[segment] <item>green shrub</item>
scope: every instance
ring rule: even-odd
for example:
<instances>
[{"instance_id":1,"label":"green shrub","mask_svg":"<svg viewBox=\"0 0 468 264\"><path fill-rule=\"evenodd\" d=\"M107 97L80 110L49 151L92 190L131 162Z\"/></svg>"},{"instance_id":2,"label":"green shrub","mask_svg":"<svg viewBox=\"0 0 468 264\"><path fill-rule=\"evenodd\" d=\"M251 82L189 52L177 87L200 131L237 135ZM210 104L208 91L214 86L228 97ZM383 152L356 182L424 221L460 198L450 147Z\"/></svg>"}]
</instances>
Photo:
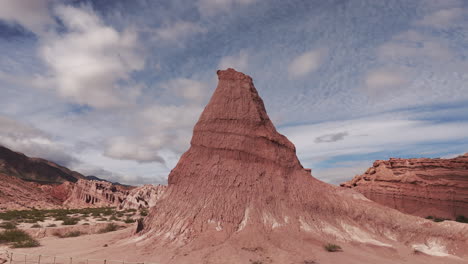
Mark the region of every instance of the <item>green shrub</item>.
<instances>
[{"instance_id":1,"label":"green shrub","mask_svg":"<svg viewBox=\"0 0 468 264\"><path fill-rule=\"evenodd\" d=\"M32 225L31 228L42 228L42 226L40 224L36 223Z\"/></svg>"},{"instance_id":2,"label":"green shrub","mask_svg":"<svg viewBox=\"0 0 468 264\"><path fill-rule=\"evenodd\" d=\"M83 225L90 225L90 224L86 222L86 223L81 224Z\"/></svg>"},{"instance_id":3,"label":"green shrub","mask_svg":"<svg viewBox=\"0 0 468 264\"><path fill-rule=\"evenodd\" d=\"M2 232L0 232L0 243L12 243L12 247L17 248L32 247L36 247L40 245L39 242L32 238L29 234L22 230L17 229L14 229L10 230L6 230Z\"/></svg>"},{"instance_id":4,"label":"green shrub","mask_svg":"<svg viewBox=\"0 0 468 264\"><path fill-rule=\"evenodd\" d=\"M65 218L62 223L62 225L76 225L79 221L79 219L77 218Z\"/></svg>"},{"instance_id":5,"label":"green shrub","mask_svg":"<svg viewBox=\"0 0 468 264\"><path fill-rule=\"evenodd\" d=\"M68 232L64 234L63 234L59 232L55 232L53 235L58 237L60 238L64 238L77 237L83 234L79 231L71 231L69 232Z\"/></svg>"},{"instance_id":6,"label":"green shrub","mask_svg":"<svg viewBox=\"0 0 468 264\"><path fill-rule=\"evenodd\" d=\"M325 250L327 250L329 252L335 252L342 251L342 248L338 245L329 243L325 245L324 246Z\"/></svg>"},{"instance_id":7,"label":"green shrub","mask_svg":"<svg viewBox=\"0 0 468 264\"><path fill-rule=\"evenodd\" d=\"M109 220L114 221L118 221L119 219L114 215L112 215Z\"/></svg>"},{"instance_id":8,"label":"green shrub","mask_svg":"<svg viewBox=\"0 0 468 264\"><path fill-rule=\"evenodd\" d=\"M123 221L126 223L134 223L136 220L135 219L127 218Z\"/></svg>"},{"instance_id":9,"label":"green shrub","mask_svg":"<svg viewBox=\"0 0 468 264\"><path fill-rule=\"evenodd\" d=\"M57 225L55 224L51 224L47 225L47 227L57 227Z\"/></svg>"},{"instance_id":10,"label":"green shrub","mask_svg":"<svg viewBox=\"0 0 468 264\"><path fill-rule=\"evenodd\" d=\"M36 247L40 246L40 244L37 240L30 238L32 239L29 239L24 241L13 243L12 247L15 248L27 248Z\"/></svg>"},{"instance_id":11,"label":"green shrub","mask_svg":"<svg viewBox=\"0 0 468 264\"><path fill-rule=\"evenodd\" d=\"M148 214L148 210L146 209L141 209L140 211L140 215L143 216L147 216Z\"/></svg>"},{"instance_id":12,"label":"green shrub","mask_svg":"<svg viewBox=\"0 0 468 264\"><path fill-rule=\"evenodd\" d=\"M462 216L464 215L460 215L456 217L456 221L459 222L464 223L468 223L468 217Z\"/></svg>"},{"instance_id":13,"label":"green shrub","mask_svg":"<svg viewBox=\"0 0 468 264\"><path fill-rule=\"evenodd\" d=\"M103 233L112 232L118 230L119 226L114 223L110 223L106 225L107 226L99 230L99 233Z\"/></svg>"},{"instance_id":14,"label":"green shrub","mask_svg":"<svg viewBox=\"0 0 468 264\"><path fill-rule=\"evenodd\" d=\"M15 229L17 225L15 222L4 222L0 224L0 228L6 229L8 230Z\"/></svg>"}]
</instances>

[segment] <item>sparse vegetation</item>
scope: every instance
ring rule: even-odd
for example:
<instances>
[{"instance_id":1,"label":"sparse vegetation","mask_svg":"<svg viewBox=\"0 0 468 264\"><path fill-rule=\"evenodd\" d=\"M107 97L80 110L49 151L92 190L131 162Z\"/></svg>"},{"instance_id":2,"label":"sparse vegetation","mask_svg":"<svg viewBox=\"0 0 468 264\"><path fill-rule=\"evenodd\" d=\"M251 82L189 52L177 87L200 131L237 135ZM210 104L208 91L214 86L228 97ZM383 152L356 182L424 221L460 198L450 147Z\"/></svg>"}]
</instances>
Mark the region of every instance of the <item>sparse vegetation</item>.
<instances>
[{"instance_id":1,"label":"sparse vegetation","mask_svg":"<svg viewBox=\"0 0 468 264\"><path fill-rule=\"evenodd\" d=\"M36 223L32 225L31 228L42 228L42 226L40 224Z\"/></svg>"},{"instance_id":2,"label":"sparse vegetation","mask_svg":"<svg viewBox=\"0 0 468 264\"><path fill-rule=\"evenodd\" d=\"M329 252L337 252L342 251L342 248L338 245L330 243L329 243L325 245L324 246L325 250L327 250Z\"/></svg>"},{"instance_id":3,"label":"sparse vegetation","mask_svg":"<svg viewBox=\"0 0 468 264\"><path fill-rule=\"evenodd\" d=\"M91 215L95 217L100 217L101 214L106 215L110 215L115 214L116 210L112 207L104 207L102 208L94 208L72 209L61 209L39 210L35 209L29 210L13 210L2 212L0 214L0 219L7 221L14 221L19 223L24 222L30 223L43 222L47 218L52 218L58 221L63 221L68 218L71 218L71 214L76 216L81 215L81 217L87 217Z\"/></svg>"},{"instance_id":4,"label":"sparse vegetation","mask_svg":"<svg viewBox=\"0 0 468 264\"><path fill-rule=\"evenodd\" d=\"M64 234L63 234L59 232L55 232L53 235L58 237L60 238L64 238L77 237L83 234L79 231L71 231L69 232L68 232Z\"/></svg>"},{"instance_id":5,"label":"sparse vegetation","mask_svg":"<svg viewBox=\"0 0 468 264\"><path fill-rule=\"evenodd\" d=\"M71 218L65 218L62 223L62 225L75 225L79 222L79 218L73 218L69 217Z\"/></svg>"},{"instance_id":6,"label":"sparse vegetation","mask_svg":"<svg viewBox=\"0 0 468 264\"><path fill-rule=\"evenodd\" d=\"M107 226L103 228L97 233L106 233L115 231L119 229L119 226L114 223L110 223L106 225Z\"/></svg>"},{"instance_id":7,"label":"sparse vegetation","mask_svg":"<svg viewBox=\"0 0 468 264\"><path fill-rule=\"evenodd\" d=\"M133 219L127 217L124 221L126 223L133 223L137 220Z\"/></svg>"},{"instance_id":8,"label":"sparse vegetation","mask_svg":"<svg viewBox=\"0 0 468 264\"><path fill-rule=\"evenodd\" d=\"M147 216L148 214L148 210L145 208L140 210L140 215L143 216Z\"/></svg>"},{"instance_id":9,"label":"sparse vegetation","mask_svg":"<svg viewBox=\"0 0 468 264\"><path fill-rule=\"evenodd\" d=\"M431 216L427 216L426 219L431 220L435 222L442 222L446 220L447 220L447 219Z\"/></svg>"},{"instance_id":10,"label":"sparse vegetation","mask_svg":"<svg viewBox=\"0 0 468 264\"><path fill-rule=\"evenodd\" d=\"M22 230L17 229L14 229L10 230L6 230L2 232L0 232L0 244L3 243L12 243L12 248L17 248L36 247L40 245L38 241L32 238L29 234Z\"/></svg>"},{"instance_id":11,"label":"sparse vegetation","mask_svg":"<svg viewBox=\"0 0 468 264\"><path fill-rule=\"evenodd\" d=\"M4 222L0 224L0 228L6 229L8 230L15 229L17 225L15 222Z\"/></svg>"},{"instance_id":12,"label":"sparse vegetation","mask_svg":"<svg viewBox=\"0 0 468 264\"><path fill-rule=\"evenodd\" d=\"M468 217L462 216L464 215L460 215L458 216L457 216L455 220L458 222L463 223L468 223Z\"/></svg>"},{"instance_id":13,"label":"sparse vegetation","mask_svg":"<svg viewBox=\"0 0 468 264\"><path fill-rule=\"evenodd\" d=\"M47 227L57 227L57 225L55 224L51 224L47 225Z\"/></svg>"}]
</instances>

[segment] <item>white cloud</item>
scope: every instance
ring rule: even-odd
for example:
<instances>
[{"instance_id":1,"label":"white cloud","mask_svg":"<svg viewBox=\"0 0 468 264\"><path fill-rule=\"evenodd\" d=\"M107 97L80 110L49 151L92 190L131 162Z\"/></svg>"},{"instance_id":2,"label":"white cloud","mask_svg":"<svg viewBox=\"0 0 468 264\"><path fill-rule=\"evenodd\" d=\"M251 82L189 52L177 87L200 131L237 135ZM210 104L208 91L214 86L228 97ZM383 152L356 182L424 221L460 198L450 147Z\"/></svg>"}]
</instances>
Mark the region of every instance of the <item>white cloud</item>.
<instances>
[{"instance_id":1,"label":"white cloud","mask_svg":"<svg viewBox=\"0 0 468 264\"><path fill-rule=\"evenodd\" d=\"M128 31L119 32L103 23L99 17L89 8L78 8L67 6L60 6L55 9L56 15L61 19L67 29L65 33L48 34L41 39L41 45L38 53L50 69L50 79L55 83L55 88L59 95L74 102L100 108L120 106L130 103L139 95L139 86L134 84L125 84L129 79L129 74L133 71L142 69L144 65L144 58L137 52L138 44L136 33Z\"/></svg>"},{"instance_id":2,"label":"white cloud","mask_svg":"<svg viewBox=\"0 0 468 264\"><path fill-rule=\"evenodd\" d=\"M366 91L371 95L380 95L386 92L395 92L395 89L400 89L405 87L409 82L405 76L401 71L382 69L377 70L373 70L367 74L365 82L367 89Z\"/></svg>"},{"instance_id":3,"label":"white cloud","mask_svg":"<svg viewBox=\"0 0 468 264\"><path fill-rule=\"evenodd\" d=\"M0 19L5 20L11 23L17 23L21 25L27 29L37 34L42 34L47 28L47 26L55 24L49 12L49 4L53 1L49 0L2 0L0 3Z\"/></svg>"},{"instance_id":4,"label":"white cloud","mask_svg":"<svg viewBox=\"0 0 468 264\"><path fill-rule=\"evenodd\" d=\"M179 78L170 80L160 85L162 88L167 90L171 92L175 95L185 99L189 102L201 102L207 95L207 87L206 83L195 80L184 78Z\"/></svg>"},{"instance_id":5,"label":"white cloud","mask_svg":"<svg viewBox=\"0 0 468 264\"><path fill-rule=\"evenodd\" d=\"M203 15L209 16L214 15L215 15L222 12L226 12L233 9L234 7L239 6L243 6L251 4L255 2L257 0L199 0L197 4L199 12Z\"/></svg>"},{"instance_id":6,"label":"white cloud","mask_svg":"<svg viewBox=\"0 0 468 264\"><path fill-rule=\"evenodd\" d=\"M238 71L246 71L248 67L248 57L249 57L246 51L242 49L239 53L239 54L228 56L222 57L219 63L218 68L223 70L229 68L233 68Z\"/></svg>"},{"instance_id":7,"label":"white cloud","mask_svg":"<svg viewBox=\"0 0 468 264\"><path fill-rule=\"evenodd\" d=\"M110 138L107 142L104 155L111 158L141 162L154 162L165 163L166 159L174 154L180 154L188 148L193 127L203 108L197 105L186 105L182 106L168 105L154 105L143 110L135 114L133 126L136 128L132 136Z\"/></svg>"},{"instance_id":8,"label":"white cloud","mask_svg":"<svg viewBox=\"0 0 468 264\"><path fill-rule=\"evenodd\" d=\"M118 137L110 140L107 148L104 153L105 156L110 157L115 159L126 160L134 160L140 162L157 162L164 163L164 160L158 155L157 150L153 146L152 142L147 142L147 140L143 143L138 144L134 144L134 142L129 142L126 138ZM157 139L156 145L160 145L162 139Z\"/></svg>"},{"instance_id":9,"label":"white cloud","mask_svg":"<svg viewBox=\"0 0 468 264\"><path fill-rule=\"evenodd\" d=\"M326 49L319 49L305 52L293 59L290 64L288 70L290 78L299 78L304 76L318 69L322 63L325 56L327 52Z\"/></svg>"},{"instance_id":10,"label":"white cloud","mask_svg":"<svg viewBox=\"0 0 468 264\"><path fill-rule=\"evenodd\" d=\"M197 24L185 21L179 21L171 25L160 28L155 31L156 37L155 35L156 40L166 41L171 42L176 42L181 41L190 36L201 33L206 33L207 31L206 29Z\"/></svg>"},{"instance_id":11,"label":"white cloud","mask_svg":"<svg viewBox=\"0 0 468 264\"><path fill-rule=\"evenodd\" d=\"M457 122L435 123L428 121L421 121L404 119L404 116L393 114L353 120L318 123L320 124L289 127L281 130L297 147L299 157L309 162L315 162L341 155L369 154L375 152L407 149L418 144L460 140L464 140L468 139L466 132L468 129L468 122ZM341 140L329 142L325 144L316 141L316 139L330 134L336 134L338 133L345 133L348 135Z\"/></svg>"},{"instance_id":12,"label":"white cloud","mask_svg":"<svg viewBox=\"0 0 468 264\"><path fill-rule=\"evenodd\" d=\"M454 26L456 26L456 20L462 17L466 13L463 8L451 8L439 10L435 12L425 16L420 20L415 23L416 25L427 26L437 28L444 28Z\"/></svg>"},{"instance_id":13,"label":"white cloud","mask_svg":"<svg viewBox=\"0 0 468 264\"><path fill-rule=\"evenodd\" d=\"M4 116L0 116L0 144L14 151L21 152L32 157L38 157L50 160L64 166L68 166L79 162L78 160L67 153L65 146L53 140L53 137L42 131L30 125L21 123Z\"/></svg>"}]
</instances>

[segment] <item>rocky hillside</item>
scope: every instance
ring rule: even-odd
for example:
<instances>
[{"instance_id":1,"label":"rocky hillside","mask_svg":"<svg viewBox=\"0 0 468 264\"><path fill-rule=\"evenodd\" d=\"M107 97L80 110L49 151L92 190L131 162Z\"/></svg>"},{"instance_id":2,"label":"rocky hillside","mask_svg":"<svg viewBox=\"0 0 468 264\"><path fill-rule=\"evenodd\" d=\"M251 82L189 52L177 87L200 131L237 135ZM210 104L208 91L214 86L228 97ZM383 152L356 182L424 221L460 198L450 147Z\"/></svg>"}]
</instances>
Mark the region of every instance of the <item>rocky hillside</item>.
<instances>
[{"instance_id":1,"label":"rocky hillside","mask_svg":"<svg viewBox=\"0 0 468 264\"><path fill-rule=\"evenodd\" d=\"M351 188L361 193L369 199L381 204L394 208L403 212L423 217L431 216L436 217L453 219L460 215L468 216L468 153L452 159L442 159L438 158L434 159L425 158L403 159L378 160L363 174L357 176L348 182L341 184L341 186Z\"/></svg>"},{"instance_id":2,"label":"rocky hillside","mask_svg":"<svg viewBox=\"0 0 468 264\"><path fill-rule=\"evenodd\" d=\"M56 184L68 181L72 182L76 182L80 179L86 178L81 174L75 171L70 170L53 162L38 158L31 158L21 153L13 151L0 145L0 173L7 175L14 176L24 180L29 181L46 184Z\"/></svg>"}]
</instances>

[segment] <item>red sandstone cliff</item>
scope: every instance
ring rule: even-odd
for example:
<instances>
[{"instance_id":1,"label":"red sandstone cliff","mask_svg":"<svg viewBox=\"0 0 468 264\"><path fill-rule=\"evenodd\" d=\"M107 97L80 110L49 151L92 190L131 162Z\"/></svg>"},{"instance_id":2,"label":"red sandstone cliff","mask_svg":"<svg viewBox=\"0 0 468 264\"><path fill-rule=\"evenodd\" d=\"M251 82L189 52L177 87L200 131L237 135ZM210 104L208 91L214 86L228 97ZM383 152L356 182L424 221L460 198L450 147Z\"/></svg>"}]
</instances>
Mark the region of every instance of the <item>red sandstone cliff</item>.
<instances>
[{"instance_id":1,"label":"red sandstone cliff","mask_svg":"<svg viewBox=\"0 0 468 264\"><path fill-rule=\"evenodd\" d=\"M387 161L378 160L364 174L356 176L351 181L341 184L341 186L351 188L361 193L368 198L376 202L407 213L423 217L432 216L454 219L458 215L468 216L468 154L450 159L432 159L426 158L404 159L391 159Z\"/></svg>"},{"instance_id":2,"label":"red sandstone cliff","mask_svg":"<svg viewBox=\"0 0 468 264\"><path fill-rule=\"evenodd\" d=\"M133 187L119 185L115 185L109 182L92 180L77 180L79 181L71 185L68 196L64 202L64 205L71 208L88 207L118 207L125 199Z\"/></svg>"},{"instance_id":3,"label":"red sandstone cliff","mask_svg":"<svg viewBox=\"0 0 468 264\"><path fill-rule=\"evenodd\" d=\"M138 227L137 236L128 242L140 249L140 253L157 255L161 263L246 263L256 261L263 263L315 263L315 259L320 259L323 243L336 242L351 248L357 245L373 252L364 261L356 255L347 259L347 263L386 263L387 256L378 256L378 250L372 248L387 248L393 263L414 261L413 249L427 254L468 258L468 226L452 222L440 224L403 214L370 201L348 190L324 183L311 176L310 171L303 168L296 156L294 145L284 136L277 132L267 114L262 100L259 96L250 77L232 69L218 72L219 84L194 129L190 149L185 152L169 175L168 186L163 196L150 211L150 215Z\"/></svg>"},{"instance_id":4,"label":"red sandstone cliff","mask_svg":"<svg viewBox=\"0 0 468 264\"><path fill-rule=\"evenodd\" d=\"M30 209L34 208L38 209L61 208L62 201L48 194L48 193L41 189L41 185L31 182L27 182L16 177L7 175L0 173L0 211L5 210L9 210Z\"/></svg>"}]
</instances>

